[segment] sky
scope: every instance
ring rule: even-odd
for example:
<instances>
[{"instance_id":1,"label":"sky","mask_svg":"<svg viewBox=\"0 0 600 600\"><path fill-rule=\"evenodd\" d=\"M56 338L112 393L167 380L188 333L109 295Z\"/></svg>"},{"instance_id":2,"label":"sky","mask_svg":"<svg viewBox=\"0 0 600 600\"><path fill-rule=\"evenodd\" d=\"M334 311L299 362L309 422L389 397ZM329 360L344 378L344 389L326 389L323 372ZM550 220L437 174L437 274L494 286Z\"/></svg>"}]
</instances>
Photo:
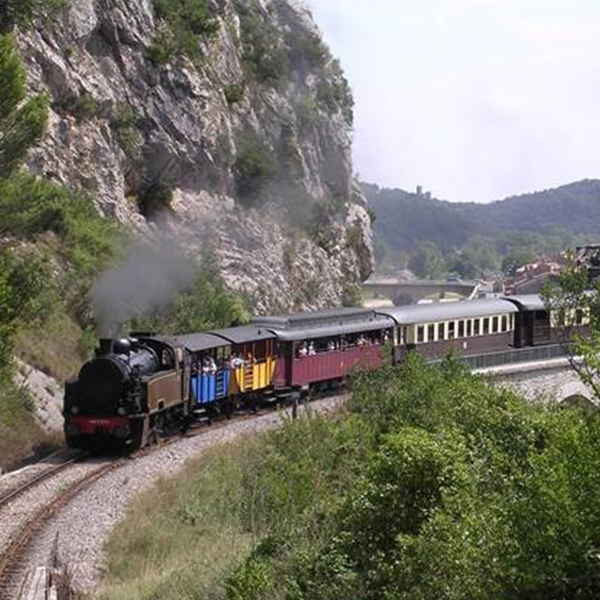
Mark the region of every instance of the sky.
<instances>
[{"instance_id":1,"label":"sky","mask_svg":"<svg viewBox=\"0 0 600 600\"><path fill-rule=\"evenodd\" d=\"M437 197L453 201L487 202L513 195L550 188L587 178L600 178L600 0L307 0L334 56L339 56L355 94L355 169L363 180L383 186L412 190L419 184Z\"/></svg>"}]
</instances>

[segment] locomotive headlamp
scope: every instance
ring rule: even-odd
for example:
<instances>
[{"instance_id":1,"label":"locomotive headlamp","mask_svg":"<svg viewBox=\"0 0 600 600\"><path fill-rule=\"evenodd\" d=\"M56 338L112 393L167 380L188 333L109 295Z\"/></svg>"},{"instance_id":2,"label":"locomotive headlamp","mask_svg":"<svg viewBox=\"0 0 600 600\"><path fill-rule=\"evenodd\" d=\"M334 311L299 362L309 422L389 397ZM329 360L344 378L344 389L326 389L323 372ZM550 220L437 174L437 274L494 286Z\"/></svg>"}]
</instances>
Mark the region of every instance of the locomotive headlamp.
<instances>
[{"instance_id":1,"label":"locomotive headlamp","mask_svg":"<svg viewBox=\"0 0 600 600\"><path fill-rule=\"evenodd\" d=\"M77 415L79 412L79 407L77 406L73 406L71 409L71 413L75 415Z\"/></svg>"},{"instance_id":2,"label":"locomotive headlamp","mask_svg":"<svg viewBox=\"0 0 600 600\"><path fill-rule=\"evenodd\" d=\"M118 414L123 416L124 415L126 414L126 409L123 407L119 407L117 411Z\"/></svg>"}]
</instances>

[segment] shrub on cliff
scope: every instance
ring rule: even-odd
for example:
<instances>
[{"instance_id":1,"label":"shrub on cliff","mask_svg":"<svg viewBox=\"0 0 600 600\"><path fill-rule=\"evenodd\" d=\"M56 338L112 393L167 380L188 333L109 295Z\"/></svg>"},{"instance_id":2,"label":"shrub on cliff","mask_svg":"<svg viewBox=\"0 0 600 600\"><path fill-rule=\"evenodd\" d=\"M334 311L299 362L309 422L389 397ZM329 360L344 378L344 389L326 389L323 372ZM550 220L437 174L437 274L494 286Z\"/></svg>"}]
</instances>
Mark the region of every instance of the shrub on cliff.
<instances>
[{"instance_id":1,"label":"shrub on cliff","mask_svg":"<svg viewBox=\"0 0 600 600\"><path fill-rule=\"evenodd\" d=\"M270 149L256 138L249 136L242 139L238 151L233 169L235 178L238 195L242 203L247 206L254 206L259 200L260 194L264 187L275 175L277 168L274 156Z\"/></svg>"},{"instance_id":2,"label":"shrub on cliff","mask_svg":"<svg viewBox=\"0 0 600 600\"><path fill-rule=\"evenodd\" d=\"M167 25L167 30L159 31L159 36L149 48L149 54L152 61L158 64L167 62L175 55L184 55L192 59L199 59L202 55L200 43L214 37L218 31L219 25L212 12L207 0L153 0L153 5L157 18Z\"/></svg>"}]
</instances>

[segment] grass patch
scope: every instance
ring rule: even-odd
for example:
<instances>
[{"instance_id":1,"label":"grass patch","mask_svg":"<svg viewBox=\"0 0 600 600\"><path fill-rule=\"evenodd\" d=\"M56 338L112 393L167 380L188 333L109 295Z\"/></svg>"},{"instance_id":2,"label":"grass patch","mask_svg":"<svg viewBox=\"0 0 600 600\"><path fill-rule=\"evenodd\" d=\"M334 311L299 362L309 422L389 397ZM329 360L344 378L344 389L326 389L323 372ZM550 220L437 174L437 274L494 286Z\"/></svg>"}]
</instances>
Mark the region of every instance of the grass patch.
<instances>
[{"instance_id":1,"label":"grass patch","mask_svg":"<svg viewBox=\"0 0 600 600\"><path fill-rule=\"evenodd\" d=\"M177 600L181 598L220 598L228 588L235 595L231 579L246 556L283 552L300 519L308 526L308 537L318 536L322 526L321 517L330 505L336 505L337 492L359 476L356 457L363 451L354 443L358 438L345 427L334 425L334 421L314 417L295 424L289 422L277 431L211 450L189 466L181 477L162 481L151 491L140 498L135 507L115 530L108 546L110 575L105 581L98 596L103 600L154 598Z\"/></svg>"},{"instance_id":2,"label":"grass patch","mask_svg":"<svg viewBox=\"0 0 600 600\"><path fill-rule=\"evenodd\" d=\"M76 375L82 364L89 357L88 350L84 342L84 332L79 324L64 311L57 308L41 328L24 326L17 334L15 340L16 355L30 365L64 383Z\"/></svg>"}]
</instances>

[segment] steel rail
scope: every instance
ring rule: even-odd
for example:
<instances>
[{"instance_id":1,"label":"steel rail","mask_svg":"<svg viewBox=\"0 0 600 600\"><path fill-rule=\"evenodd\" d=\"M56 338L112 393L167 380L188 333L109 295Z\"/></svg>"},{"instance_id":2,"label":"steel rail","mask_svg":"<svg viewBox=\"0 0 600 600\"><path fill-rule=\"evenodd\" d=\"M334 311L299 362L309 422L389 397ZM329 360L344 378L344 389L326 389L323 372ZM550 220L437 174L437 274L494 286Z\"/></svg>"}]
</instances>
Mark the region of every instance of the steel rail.
<instances>
[{"instance_id":1,"label":"steel rail","mask_svg":"<svg viewBox=\"0 0 600 600\"><path fill-rule=\"evenodd\" d=\"M76 481L60 492L49 502L40 507L27 521L21 528L5 550L0 555L0 600L14 600L14 596L15 578L23 572L23 559L28 546L33 537L41 532L59 510L109 472L124 464L119 460L102 466Z\"/></svg>"},{"instance_id":2,"label":"steel rail","mask_svg":"<svg viewBox=\"0 0 600 600\"><path fill-rule=\"evenodd\" d=\"M38 485L48 480L59 473L65 470L72 465L83 460L92 454L89 452L79 454L71 459L59 464L44 471L18 487L0 496L0 510L13 501Z\"/></svg>"}]
</instances>

